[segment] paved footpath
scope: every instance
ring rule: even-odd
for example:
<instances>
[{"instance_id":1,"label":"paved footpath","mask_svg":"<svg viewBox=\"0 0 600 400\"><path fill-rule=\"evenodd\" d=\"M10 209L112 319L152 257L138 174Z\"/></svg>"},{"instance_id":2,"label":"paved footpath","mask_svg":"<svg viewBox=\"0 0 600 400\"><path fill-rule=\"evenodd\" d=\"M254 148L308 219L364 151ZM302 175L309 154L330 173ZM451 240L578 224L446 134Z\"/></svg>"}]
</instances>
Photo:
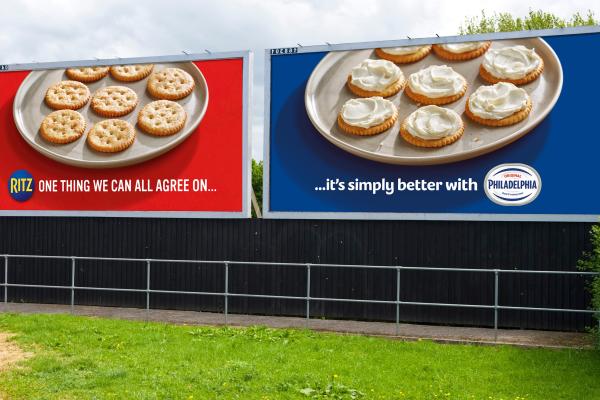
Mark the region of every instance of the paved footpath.
<instances>
[{"instance_id":1,"label":"paved footpath","mask_svg":"<svg viewBox=\"0 0 600 400\"><path fill-rule=\"evenodd\" d=\"M53 314L60 313L72 313L78 315L133 320L144 320L187 325L206 325L217 326L222 325L241 326L262 325L277 328L308 328L319 331L335 332L345 334L360 334L410 340L427 339L447 343L505 344L528 347L571 348L590 348L593 344L591 336L586 333L507 329L498 329L496 342L493 328L485 328L400 324L397 333L395 323L340 320L312 319L307 323L305 318L269 316L229 314L226 322L223 314L206 312L163 310L149 310L133 308L82 306L71 307L67 305L20 303L0 303L0 312L37 313Z\"/></svg>"}]
</instances>

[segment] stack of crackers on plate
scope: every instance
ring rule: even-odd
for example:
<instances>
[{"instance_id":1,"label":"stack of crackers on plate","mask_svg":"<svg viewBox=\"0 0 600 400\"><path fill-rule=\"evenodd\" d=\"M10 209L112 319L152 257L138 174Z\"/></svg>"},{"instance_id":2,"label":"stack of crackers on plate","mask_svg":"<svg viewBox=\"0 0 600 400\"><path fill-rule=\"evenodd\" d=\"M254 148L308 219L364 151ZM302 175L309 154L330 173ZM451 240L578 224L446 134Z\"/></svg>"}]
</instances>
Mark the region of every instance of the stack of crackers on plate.
<instances>
[{"instance_id":1,"label":"stack of crackers on plate","mask_svg":"<svg viewBox=\"0 0 600 400\"><path fill-rule=\"evenodd\" d=\"M99 116L107 118L91 126L87 134L87 144L93 150L104 153L117 153L129 148L135 141L136 131L130 123L118 118L129 114L135 110L139 102L136 92L124 85L147 78L147 92L157 100L145 105L136 116L139 129L152 136L166 136L175 134L183 128L187 119L187 114L181 105L176 102L190 95L194 90L195 82L191 75L179 68L167 68L153 73L154 64L144 65L121 65L109 67L104 66L73 68L66 69L66 74L69 79L57 83L48 88L45 97L46 105L55 110L45 117L40 126L40 134L45 140L54 144L65 144L75 142L83 136L87 126L87 122L82 114L77 111L89 103L92 111ZM114 79L124 84L117 86L106 86L99 89L92 95L86 84L96 82L106 77L109 73Z\"/></svg>"}]
</instances>

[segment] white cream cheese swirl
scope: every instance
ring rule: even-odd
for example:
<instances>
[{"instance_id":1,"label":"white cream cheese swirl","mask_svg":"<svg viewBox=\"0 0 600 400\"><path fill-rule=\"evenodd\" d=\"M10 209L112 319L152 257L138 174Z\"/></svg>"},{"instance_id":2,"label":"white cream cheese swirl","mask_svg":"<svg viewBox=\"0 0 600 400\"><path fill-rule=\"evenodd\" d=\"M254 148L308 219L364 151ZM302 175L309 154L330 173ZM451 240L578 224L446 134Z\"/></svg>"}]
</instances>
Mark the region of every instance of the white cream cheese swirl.
<instances>
[{"instance_id":1,"label":"white cream cheese swirl","mask_svg":"<svg viewBox=\"0 0 600 400\"><path fill-rule=\"evenodd\" d=\"M488 50L485 55L482 65L489 73L498 78L511 79L520 79L536 69L542 61L540 57L533 48L529 49L522 45L511 46Z\"/></svg>"},{"instance_id":2,"label":"white cream cheese swirl","mask_svg":"<svg viewBox=\"0 0 600 400\"><path fill-rule=\"evenodd\" d=\"M444 108L434 105L430 105L419 108L408 116L405 123L406 128L411 135L426 140L431 140L440 139L452 135L458 131L462 125L462 121L459 115L451 109Z\"/></svg>"},{"instance_id":3,"label":"white cream cheese swirl","mask_svg":"<svg viewBox=\"0 0 600 400\"><path fill-rule=\"evenodd\" d=\"M483 46L486 42L464 42L462 43L455 43L441 44L440 47L449 52L457 54L464 53L471 51L476 50Z\"/></svg>"},{"instance_id":4,"label":"white cream cheese swirl","mask_svg":"<svg viewBox=\"0 0 600 400\"><path fill-rule=\"evenodd\" d=\"M470 111L474 115L484 119L497 120L505 118L525 108L529 100L529 94L523 89L518 87L511 83L500 82L490 86L481 86L469 96L468 105Z\"/></svg>"},{"instance_id":5,"label":"white cream cheese swirl","mask_svg":"<svg viewBox=\"0 0 600 400\"><path fill-rule=\"evenodd\" d=\"M446 65L432 65L409 75L408 84L412 92L420 94L430 98L437 98L455 95L462 91L466 82L465 78Z\"/></svg>"},{"instance_id":6,"label":"white cream cheese swirl","mask_svg":"<svg viewBox=\"0 0 600 400\"><path fill-rule=\"evenodd\" d=\"M381 124L385 121L393 116L397 111L396 106L390 101L381 97L372 97L368 98L362 98L350 99L342 106L341 113L342 119L349 125L364 128L369 128Z\"/></svg>"},{"instance_id":7,"label":"white cream cheese swirl","mask_svg":"<svg viewBox=\"0 0 600 400\"><path fill-rule=\"evenodd\" d=\"M422 49L426 49L430 45L426 45L422 46L405 46L397 47L381 48L380 50L384 52L385 53L392 55L409 55L414 54L422 50Z\"/></svg>"},{"instance_id":8,"label":"white cream cheese swirl","mask_svg":"<svg viewBox=\"0 0 600 400\"><path fill-rule=\"evenodd\" d=\"M387 60L380 60L366 59L351 70L351 83L360 88L367 91L382 91L384 90L404 77L401 69L392 62Z\"/></svg>"}]
</instances>

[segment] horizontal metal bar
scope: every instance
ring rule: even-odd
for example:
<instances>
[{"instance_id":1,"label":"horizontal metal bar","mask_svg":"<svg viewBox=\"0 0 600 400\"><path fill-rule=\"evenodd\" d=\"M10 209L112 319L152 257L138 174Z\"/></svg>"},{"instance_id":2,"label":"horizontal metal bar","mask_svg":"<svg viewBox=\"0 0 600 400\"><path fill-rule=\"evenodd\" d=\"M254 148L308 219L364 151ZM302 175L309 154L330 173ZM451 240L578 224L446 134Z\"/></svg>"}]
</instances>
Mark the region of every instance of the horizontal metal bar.
<instances>
[{"instance_id":1,"label":"horizontal metal bar","mask_svg":"<svg viewBox=\"0 0 600 400\"><path fill-rule=\"evenodd\" d=\"M427 271L460 272L492 273L499 272L497 273L543 274L568 275L593 276L600 275L600 272L578 271L542 270L497 269L485 268L430 267L400 266L376 265L338 264L311 264L311 266L319 268L348 268L373 269ZM76 256L23 255L11 254L5 254L1 257L15 258L36 259L84 260L95 261L141 262L164 263L214 264L224 264L226 261L203 260L169 259L153 259L106 257ZM274 262L240 261L227 261L231 265L277 266L292 266L305 267L306 263Z\"/></svg>"},{"instance_id":2,"label":"horizontal metal bar","mask_svg":"<svg viewBox=\"0 0 600 400\"><path fill-rule=\"evenodd\" d=\"M127 292L146 292L146 289L121 288L90 287L84 286L74 286L52 285L23 284L10 283L5 286L14 287L31 288L54 289L70 289L81 290L104 291Z\"/></svg>"},{"instance_id":3,"label":"horizontal metal bar","mask_svg":"<svg viewBox=\"0 0 600 400\"><path fill-rule=\"evenodd\" d=\"M257 298L272 299L295 300L301 300L306 301L308 297L302 296L296 296L274 295L254 294L234 293L228 293L228 296L233 297L238 297ZM311 297L310 300L311 300L315 299Z\"/></svg>"},{"instance_id":4,"label":"horizontal metal bar","mask_svg":"<svg viewBox=\"0 0 600 400\"><path fill-rule=\"evenodd\" d=\"M546 270L498 270L498 272L503 273L512 274L510 273L521 274L543 274L566 275L574 275L593 276L600 275L600 273L596 272L582 271L568 271Z\"/></svg>"},{"instance_id":5,"label":"horizontal metal bar","mask_svg":"<svg viewBox=\"0 0 600 400\"><path fill-rule=\"evenodd\" d=\"M378 304L389 304L393 305L397 304L404 305L429 306L449 307L468 308L478 308L485 309L494 308L494 305L477 305L471 304L449 303L420 302L406 301L384 300L357 299L341 298L333 298L311 297L310 300L315 301L347 302L357 303Z\"/></svg>"},{"instance_id":6,"label":"horizontal metal bar","mask_svg":"<svg viewBox=\"0 0 600 400\"><path fill-rule=\"evenodd\" d=\"M21 284L7 283L9 284L4 284L1 286L9 287L13 287L32 288L53 289L71 289L71 286L62 286L58 285L56 286L46 285L26 284Z\"/></svg>"},{"instance_id":7,"label":"horizontal metal bar","mask_svg":"<svg viewBox=\"0 0 600 400\"><path fill-rule=\"evenodd\" d=\"M36 259L53 259L70 260L74 259L79 260L87 260L110 261L135 261L144 262L148 259L126 258L104 257L96 257L74 256L64 256L42 255L31 255L11 254L7 254L4 256L11 258Z\"/></svg>"},{"instance_id":8,"label":"horizontal metal bar","mask_svg":"<svg viewBox=\"0 0 600 400\"><path fill-rule=\"evenodd\" d=\"M464 308L492 309L495 307L492 305L482 305L472 304L450 303L446 303L424 302L400 301L401 306L402 305L427 306L449 307Z\"/></svg>"},{"instance_id":9,"label":"horizontal metal bar","mask_svg":"<svg viewBox=\"0 0 600 400\"><path fill-rule=\"evenodd\" d=\"M361 299L339 298L330 298L314 297L310 297L310 301L320 301L343 302L357 303L380 304L388 304L395 305L397 301L391 300L375 300Z\"/></svg>"},{"instance_id":10,"label":"horizontal metal bar","mask_svg":"<svg viewBox=\"0 0 600 400\"><path fill-rule=\"evenodd\" d=\"M238 297L291 300L303 300L337 302L345 302L371 304L379 304L425 306L460 308L493 309L495 305L448 303L406 301L363 299L337 298L273 295L263 294L234 293L228 293L227 296ZM72 289L79 290L123 292L140 293L175 294L217 296L225 296L225 293L215 292L179 291L170 290L144 289L122 288L90 287L82 286L46 285L3 283L0 286L9 287L34 288L68 290ZM508 306L500 306L499 304L498 309L506 310L529 311L558 312L594 314L599 312L592 310L569 309L534 307Z\"/></svg>"},{"instance_id":11,"label":"horizontal metal bar","mask_svg":"<svg viewBox=\"0 0 600 400\"><path fill-rule=\"evenodd\" d=\"M152 289L151 288L150 293L167 294L172 294L193 295L215 296L224 296L224 293L216 292L208 292L198 291L200 292L192 291L186 291L166 290L162 290Z\"/></svg>"},{"instance_id":12,"label":"horizontal metal bar","mask_svg":"<svg viewBox=\"0 0 600 400\"><path fill-rule=\"evenodd\" d=\"M528 311L533 311L556 312L577 313L600 314L600 311L589 310L571 309L550 308L534 307L530 307L508 306L498 306L499 309L511 310Z\"/></svg>"}]
</instances>

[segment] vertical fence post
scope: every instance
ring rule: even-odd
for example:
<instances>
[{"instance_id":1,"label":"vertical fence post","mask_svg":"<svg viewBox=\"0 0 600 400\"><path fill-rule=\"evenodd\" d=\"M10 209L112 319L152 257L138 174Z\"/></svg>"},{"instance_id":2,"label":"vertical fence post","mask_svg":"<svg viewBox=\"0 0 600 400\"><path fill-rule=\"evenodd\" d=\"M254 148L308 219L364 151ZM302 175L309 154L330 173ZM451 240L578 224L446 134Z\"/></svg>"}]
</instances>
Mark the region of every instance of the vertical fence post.
<instances>
[{"instance_id":1,"label":"vertical fence post","mask_svg":"<svg viewBox=\"0 0 600 400\"><path fill-rule=\"evenodd\" d=\"M399 337L400 312L400 292L401 274L400 276L401 271L400 267L396 267L396 307L395 328L395 335Z\"/></svg>"},{"instance_id":2,"label":"vertical fence post","mask_svg":"<svg viewBox=\"0 0 600 400\"><path fill-rule=\"evenodd\" d=\"M8 257L6 254L4 257L4 300L5 306L7 306L8 298L7 294L8 288Z\"/></svg>"},{"instance_id":3,"label":"vertical fence post","mask_svg":"<svg viewBox=\"0 0 600 400\"><path fill-rule=\"evenodd\" d=\"M306 286L306 328L309 328L310 316L310 302L311 280L311 266L310 264L306 264L306 277L307 281Z\"/></svg>"},{"instance_id":4,"label":"vertical fence post","mask_svg":"<svg viewBox=\"0 0 600 400\"><path fill-rule=\"evenodd\" d=\"M494 342L497 342L498 338L498 316L499 296L499 292L498 294L499 286L499 272L496 268L494 271Z\"/></svg>"},{"instance_id":5,"label":"vertical fence post","mask_svg":"<svg viewBox=\"0 0 600 400\"><path fill-rule=\"evenodd\" d=\"M76 261L75 257L71 257L71 298L70 302L71 308L71 313L74 313L75 293L75 275Z\"/></svg>"},{"instance_id":6,"label":"vertical fence post","mask_svg":"<svg viewBox=\"0 0 600 400\"><path fill-rule=\"evenodd\" d=\"M228 295L229 289L228 291L229 283L229 262L226 261L224 264L225 266L225 277L224 298L224 313L225 325L229 324L228 323Z\"/></svg>"},{"instance_id":7,"label":"vertical fence post","mask_svg":"<svg viewBox=\"0 0 600 400\"><path fill-rule=\"evenodd\" d=\"M150 304L150 286L151 266L151 262L148 258L148 260L146 260L146 308L146 318L147 320L149 316Z\"/></svg>"}]
</instances>

